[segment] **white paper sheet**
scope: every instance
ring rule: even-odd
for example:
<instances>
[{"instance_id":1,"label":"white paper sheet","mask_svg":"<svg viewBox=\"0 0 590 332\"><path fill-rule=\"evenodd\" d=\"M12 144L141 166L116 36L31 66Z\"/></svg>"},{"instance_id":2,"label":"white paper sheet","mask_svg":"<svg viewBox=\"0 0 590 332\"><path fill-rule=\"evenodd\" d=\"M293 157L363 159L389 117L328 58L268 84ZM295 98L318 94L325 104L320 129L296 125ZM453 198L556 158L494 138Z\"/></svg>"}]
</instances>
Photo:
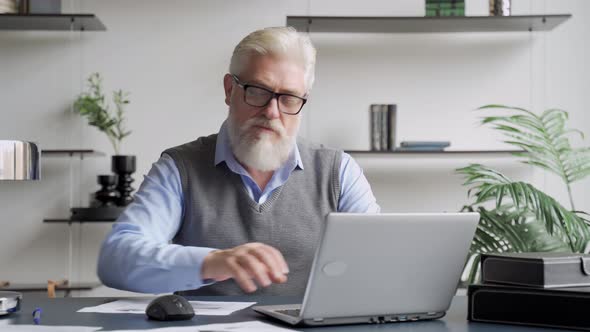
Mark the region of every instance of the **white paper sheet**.
<instances>
[{"instance_id":1,"label":"white paper sheet","mask_svg":"<svg viewBox=\"0 0 590 332\"><path fill-rule=\"evenodd\" d=\"M297 330L288 329L257 321L249 321L245 322L213 324L184 327L174 327L150 329L149 332L292 332ZM118 332L144 332L147 330L120 330Z\"/></svg>"},{"instance_id":2,"label":"white paper sheet","mask_svg":"<svg viewBox=\"0 0 590 332\"><path fill-rule=\"evenodd\" d=\"M92 307L88 307L78 310L78 312L109 313L126 313L145 314L146 308L152 299L126 299L124 300L119 300ZM195 301L189 301L193 307L196 315L211 315L218 316L229 315L234 312L249 307L257 302L227 302Z\"/></svg>"},{"instance_id":3,"label":"white paper sheet","mask_svg":"<svg viewBox=\"0 0 590 332\"><path fill-rule=\"evenodd\" d=\"M63 326L37 325L0 325L0 331L21 332L92 332L97 331L102 329L102 327L75 326Z\"/></svg>"}]
</instances>

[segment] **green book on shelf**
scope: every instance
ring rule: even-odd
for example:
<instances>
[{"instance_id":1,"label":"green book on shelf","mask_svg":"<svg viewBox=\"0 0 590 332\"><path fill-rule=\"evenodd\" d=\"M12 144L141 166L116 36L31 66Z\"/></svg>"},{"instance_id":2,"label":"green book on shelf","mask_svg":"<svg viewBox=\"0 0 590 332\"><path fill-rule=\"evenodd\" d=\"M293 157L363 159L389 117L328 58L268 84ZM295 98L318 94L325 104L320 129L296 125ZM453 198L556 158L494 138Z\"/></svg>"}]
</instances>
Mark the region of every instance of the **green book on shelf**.
<instances>
[{"instance_id":1,"label":"green book on shelf","mask_svg":"<svg viewBox=\"0 0 590 332\"><path fill-rule=\"evenodd\" d=\"M425 11L425 16L465 16L465 6L464 1L440 0L426 0Z\"/></svg>"},{"instance_id":2,"label":"green book on shelf","mask_svg":"<svg viewBox=\"0 0 590 332\"><path fill-rule=\"evenodd\" d=\"M433 9L427 9L425 15L426 16L438 16L437 14L437 10Z\"/></svg>"},{"instance_id":3,"label":"green book on shelf","mask_svg":"<svg viewBox=\"0 0 590 332\"><path fill-rule=\"evenodd\" d=\"M428 5L429 4L464 4L465 1L463 0L426 0L426 2L424 2Z\"/></svg>"},{"instance_id":4,"label":"green book on shelf","mask_svg":"<svg viewBox=\"0 0 590 332\"><path fill-rule=\"evenodd\" d=\"M464 16L464 10L450 9L441 9L440 12L440 16Z\"/></svg>"}]
</instances>

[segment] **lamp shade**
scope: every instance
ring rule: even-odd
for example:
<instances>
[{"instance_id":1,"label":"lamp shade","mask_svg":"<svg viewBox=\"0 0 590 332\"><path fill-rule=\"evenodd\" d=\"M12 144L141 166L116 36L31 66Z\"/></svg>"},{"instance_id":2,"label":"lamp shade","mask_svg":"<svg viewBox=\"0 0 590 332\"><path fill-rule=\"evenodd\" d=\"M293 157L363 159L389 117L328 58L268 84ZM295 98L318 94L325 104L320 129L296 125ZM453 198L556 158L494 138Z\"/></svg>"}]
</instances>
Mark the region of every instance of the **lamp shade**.
<instances>
[{"instance_id":1,"label":"lamp shade","mask_svg":"<svg viewBox=\"0 0 590 332\"><path fill-rule=\"evenodd\" d=\"M40 180L40 151L37 145L31 142L14 140L0 140L0 180Z\"/></svg>"}]
</instances>

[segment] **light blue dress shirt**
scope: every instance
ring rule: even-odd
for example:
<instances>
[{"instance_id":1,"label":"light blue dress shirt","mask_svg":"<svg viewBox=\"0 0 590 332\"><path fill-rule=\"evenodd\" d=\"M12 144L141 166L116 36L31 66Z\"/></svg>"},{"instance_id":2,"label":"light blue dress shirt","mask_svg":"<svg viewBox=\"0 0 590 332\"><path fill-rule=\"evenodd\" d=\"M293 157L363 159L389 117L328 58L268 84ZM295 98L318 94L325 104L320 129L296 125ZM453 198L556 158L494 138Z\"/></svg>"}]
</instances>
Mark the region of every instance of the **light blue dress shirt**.
<instances>
[{"instance_id":1,"label":"light blue dress shirt","mask_svg":"<svg viewBox=\"0 0 590 332\"><path fill-rule=\"evenodd\" d=\"M180 228L183 217L184 203L180 175L175 163L169 155L164 154L153 165L134 197L134 202L127 207L115 224L102 245L98 262L98 275L104 284L110 287L144 293L161 293L192 289L205 285L200 274L203 259L213 248L183 246L169 243ZM244 185L252 199L261 204L279 187L283 185L295 168L303 169L303 163L296 145L285 164L275 172L266 187L262 191L245 169L236 160L230 148L226 126L224 122L219 131L215 154L215 165L225 162L230 170L240 175ZM341 194L338 206L338 212L378 213L380 209L360 166L347 154L343 152L339 176L341 187Z\"/></svg>"}]
</instances>

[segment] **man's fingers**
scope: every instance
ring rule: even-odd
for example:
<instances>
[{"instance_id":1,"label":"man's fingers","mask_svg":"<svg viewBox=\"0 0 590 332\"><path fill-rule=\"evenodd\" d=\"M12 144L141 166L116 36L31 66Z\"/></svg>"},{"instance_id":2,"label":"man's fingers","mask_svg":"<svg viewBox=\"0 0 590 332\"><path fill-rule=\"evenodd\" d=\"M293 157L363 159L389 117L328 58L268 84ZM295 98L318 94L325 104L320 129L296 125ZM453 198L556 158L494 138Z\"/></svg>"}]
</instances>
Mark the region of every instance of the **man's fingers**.
<instances>
[{"instance_id":1,"label":"man's fingers","mask_svg":"<svg viewBox=\"0 0 590 332\"><path fill-rule=\"evenodd\" d=\"M267 246L272 254L274 255L276 260L278 261L280 265L281 271L283 274L287 274L289 273L289 269L287 264L283 256L280 251L273 247L269 246Z\"/></svg>"},{"instance_id":2,"label":"man's fingers","mask_svg":"<svg viewBox=\"0 0 590 332\"><path fill-rule=\"evenodd\" d=\"M268 269L268 274L274 283L275 282L282 283L286 281L286 277L285 277L283 272L282 263L272 251L269 247L261 247L252 250L251 254L261 261Z\"/></svg>"},{"instance_id":3,"label":"man's fingers","mask_svg":"<svg viewBox=\"0 0 590 332\"><path fill-rule=\"evenodd\" d=\"M248 293L256 291L257 285L265 287L269 286L273 283L283 283L287 281L286 273L289 271L283 255L276 249L270 246L260 243L249 243L224 251L218 251L211 256L218 259L205 261L207 268L203 268L203 275L211 276L218 279L232 277L241 288ZM218 266L217 270L214 266Z\"/></svg>"},{"instance_id":4,"label":"man's fingers","mask_svg":"<svg viewBox=\"0 0 590 332\"><path fill-rule=\"evenodd\" d=\"M246 292L250 293L256 291L257 288L247 271L245 270L236 262L235 258L231 258L227 260L227 264L230 269L234 279L242 289Z\"/></svg>"},{"instance_id":5,"label":"man's fingers","mask_svg":"<svg viewBox=\"0 0 590 332\"><path fill-rule=\"evenodd\" d=\"M268 275L270 269L265 266L256 256L250 254L239 256L237 261L243 269L249 273L250 277L255 279L258 284L265 287L270 285L271 281Z\"/></svg>"}]
</instances>

